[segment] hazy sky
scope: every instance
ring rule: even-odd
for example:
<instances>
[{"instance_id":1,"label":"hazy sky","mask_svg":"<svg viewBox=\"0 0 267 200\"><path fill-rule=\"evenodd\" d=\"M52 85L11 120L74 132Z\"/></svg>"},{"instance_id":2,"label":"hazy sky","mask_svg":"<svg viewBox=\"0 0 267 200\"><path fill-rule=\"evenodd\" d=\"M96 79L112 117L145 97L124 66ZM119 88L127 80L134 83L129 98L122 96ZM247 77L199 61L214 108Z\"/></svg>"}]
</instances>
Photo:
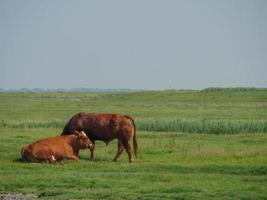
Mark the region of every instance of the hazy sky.
<instances>
[{"instance_id":1,"label":"hazy sky","mask_svg":"<svg viewBox=\"0 0 267 200\"><path fill-rule=\"evenodd\" d=\"M244 86L267 87L267 0L261 0L192 0L136 0L132 1L124 0L73 1L63 0L59 1L17 0L0 0L0 88L73 88L77 87L100 88L163 89L197 89L209 87L233 87Z\"/></svg>"}]
</instances>

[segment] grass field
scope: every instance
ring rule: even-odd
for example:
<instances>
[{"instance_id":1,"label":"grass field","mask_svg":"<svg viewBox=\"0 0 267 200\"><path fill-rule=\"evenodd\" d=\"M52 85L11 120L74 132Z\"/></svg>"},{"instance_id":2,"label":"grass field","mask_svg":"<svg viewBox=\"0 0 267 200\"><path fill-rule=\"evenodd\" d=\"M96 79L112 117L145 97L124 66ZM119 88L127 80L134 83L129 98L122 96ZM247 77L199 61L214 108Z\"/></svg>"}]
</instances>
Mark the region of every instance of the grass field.
<instances>
[{"instance_id":1,"label":"grass field","mask_svg":"<svg viewBox=\"0 0 267 200\"><path fill-rule=\"evenodd\" d=\"M0 194L15 193L33 193L44 199L267 199L267 137L266 133L267 107L267 90L228 90L182 91L173 91L99 94L93 93L0 93ZM106 146L101 142L96 142L96 157L94 161L89 160L89 154L87 150L80 152L81 161L65 161L63 165L32 164L20 162L20 150L22 146L41 138L57 135L62 131L62 127L71 116L79 111L106 112L113 112L131 115L136 119L138 128L137 134L139 142L139 153L133 164L128 164L125 151L117 163L111 162L116 153L116 140ZM201 129L194 124L201 122L214 124ZM177 129L185 124L192 129ZM231 129L231 125L236 129Z\"/></svg>"}]
</instances>

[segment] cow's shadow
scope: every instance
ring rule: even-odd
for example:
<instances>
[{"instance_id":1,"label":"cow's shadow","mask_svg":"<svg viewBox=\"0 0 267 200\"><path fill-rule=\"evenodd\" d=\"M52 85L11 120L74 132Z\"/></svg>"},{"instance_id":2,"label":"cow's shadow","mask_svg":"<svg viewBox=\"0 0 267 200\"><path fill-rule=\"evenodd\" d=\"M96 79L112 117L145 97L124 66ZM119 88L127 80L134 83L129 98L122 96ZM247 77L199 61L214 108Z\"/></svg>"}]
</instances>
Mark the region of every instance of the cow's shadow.
<instances>
[{"instance_id":1,"label":"cow's shadow","mask_svg":"<svg viewBox=\"0 0 267 200\"><path fill-rule=\"evenodd\" d=\"M99 157L101 158L96 158L92 159L87 157L80 157L78 158L82 161L91 162L98 162L96 163L103 162L113 162L112 160L105 158L103 158ZM26 161L21 158L15 158L17 159L13 159L12 162L15 163L30 163ZM66 162L68 159L64 160L63 159L63 164L65 160Z\"/></svg>"},{"instance_id":2,"label":"cow's shadow","mask_svg":"<svg viewBox=\"0 0 267 200\"><path fill-rule=\"evenodd\" d=\"M103 158L100 157L92 159L87 157L80 157L79 156L80 160L84 161L95 162L102 162L113 161L111 159Z\"/></svg>"},{"instance_id":3,"label":"cow's shadow","mask_svg":"<svg viewBox=\"0 0 267 200\"><path fill-rule=\"evenodd\" d=\"M21 158L15 158L17 159L13 159L12 162L19 163L24 163L26 161Z\"/></svg>"}]
</instances>

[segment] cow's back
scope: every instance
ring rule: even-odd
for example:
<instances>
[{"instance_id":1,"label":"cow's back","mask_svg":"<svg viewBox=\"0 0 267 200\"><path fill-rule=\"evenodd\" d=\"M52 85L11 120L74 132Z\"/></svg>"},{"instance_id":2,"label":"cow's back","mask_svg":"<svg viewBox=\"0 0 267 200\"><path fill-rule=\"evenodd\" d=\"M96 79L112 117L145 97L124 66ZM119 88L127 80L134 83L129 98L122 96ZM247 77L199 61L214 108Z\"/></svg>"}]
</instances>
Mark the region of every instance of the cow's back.
<instances>
[{"instance_id":1,"label":"cow's back","mask_svg":"<svg viewBox=\"0 0 267 200\"><path fill-rule=\"evenodd\" d=\"M98 140L109 141L115 138L120 138L120 134L122 134L126 131L130 131L135 129L134 128L133 120L128 117L129 116L124 116L119 114L99 113L89 113L83 112L85 113L79 113L73 116L68 122L65 126L63 130L63 135L67 135L73 132L74 131L85 131L89 138L93 140Z\"/></svg>"},{"instance_id":2,"label":"cow's back","mask_svg":"<svg viewBox=\"0 0 267 200\"><path fill-rule=\"evenodd\" d=\"M64 136L56 136L58 137L45 138L47 139L40 140L33 144L34 145L36 149L41 148L43 151L47 151L47 153L51 153L56 157L59 159L64 158L62 157L66 156L66 152L68 151L69 147L68 143L64 140ZM47 148L44 148L45 147Z\"/></svg>"},{"instance_id":3,"label":"cow's back","mask_svg":"<svg viewBox=\"0 0 267 200\"><path fill-rule=\"evenodd\" d=\"M49 160L59 160L63 159L70 150L69 151L69 146L67 142L66 143L65 139L63 138L67 136L55 136L57 137L53 137L39 140L23 148L22 149L21 154L24 159L31 162L41 162Z\"/></svg>"}]
</instances>

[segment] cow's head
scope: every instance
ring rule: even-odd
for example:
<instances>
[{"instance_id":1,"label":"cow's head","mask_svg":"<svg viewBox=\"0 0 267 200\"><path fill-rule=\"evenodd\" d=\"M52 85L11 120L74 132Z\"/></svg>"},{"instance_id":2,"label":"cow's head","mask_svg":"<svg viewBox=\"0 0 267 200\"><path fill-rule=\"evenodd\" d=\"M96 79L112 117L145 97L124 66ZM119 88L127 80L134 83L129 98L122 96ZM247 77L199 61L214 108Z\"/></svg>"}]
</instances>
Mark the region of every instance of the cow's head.
<instances>
[{"instance_id":1,"label":"cow's head","mask_svg":"<svg viewBox=\"0 0 267 200\"><path fill-rule=\"evenodd\" d=\"M87 148L92 149L93 147L93 143L91 141L83 131L80 132L76 131L74 133L77 138L78 139L80 148L83 149Z\"/></svg>"}]
</instances>

